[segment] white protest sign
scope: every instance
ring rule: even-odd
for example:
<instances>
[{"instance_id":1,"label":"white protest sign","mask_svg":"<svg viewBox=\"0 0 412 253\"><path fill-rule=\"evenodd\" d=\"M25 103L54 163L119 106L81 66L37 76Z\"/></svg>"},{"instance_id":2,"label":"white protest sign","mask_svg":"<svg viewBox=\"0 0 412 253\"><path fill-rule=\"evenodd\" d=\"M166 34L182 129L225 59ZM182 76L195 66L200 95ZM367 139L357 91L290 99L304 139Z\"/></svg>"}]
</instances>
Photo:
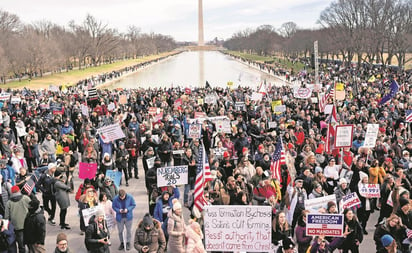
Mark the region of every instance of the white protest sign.
<instances>
[{"instance_id":1,"label":"white protest sign","mask_svg":"<svg viewBox=\"0 0 412 253\"><path fill-rule=\"evenodd\" d=\"M343 214L314 214L308 213L306 221L306 235L309 236L323 235L326 236L341 237L343 236L344 226L344 218Z\"/></svg>"},{"instance_id":2,"label":"white protest sign","mask_svg":"<svg viewBox=\"0 0 412 253\"><path fill-rule=\"evenodd\" d=\"M116 108L114 103L112 102L108 105L107 109L110 111L116 110L114 109Z\"/></svg>"},{"instance_id":3,"label":"white protest sign","mask_svg":"<svg viewBox=\"0 0 412 253\"><path fill-rule=\"evenodd\" d=\"M188 183L188 166L174 166L172 167L162 167L157 169L157 187L160 187L172 185L184 185Z\"/></svg>"},{"instance_id":4,"label":"white protest sign","mask_svg":"<svg viewBox=\"0 0 412 253\"><path fill-rule=\"evenodd\" d=\"M88 107L87 105L81 104L81 109L82 115L83 115L87 117L89 116Z\"/></svg>"},{"instance_id":5,"label":"white protest sign","mask_svg":"<svg viewBox=\"0 0 412 253\"><path fill-rule=\"evenodd\" d=\"M1 93L0 96L0 100L5 101L3 100L8 100L10 98L11 94L9 93Z\"/></svg>"},{"instance_id":6,"label":"white protest sign","mask_svg":"<svg viewBox=\"0 0 412 253\"><path fill-rule=\"evenodd\" d=\"M252 101L261 101L263 97L263 94L262 93L254 92L253 91L251 98Z\"/></svg>"},{"instance_id":7,"label":"white protest sign","mask_svg":"<svg viewBox=\"0 0 412 253\"><path fill-rule=\"evenodd\" d=\"M380 198L380 185L378 184L362 184L361 188L360 186L359 188L359 192L362 197L369 198Z\"/></svg>"},{"instance_id":8,"label":"white protest sign","mask_svg":"<svg viewBox=\"0 0 412 253\"><path fill-rule=\"evenodd\" d=\"M182 149L180 150L172 150L172 154L175 155L184 154L184 150Z\"/></svg>"},{"instance_id":9,"label":"white protest sign","mask_svg":"<svg viewBox=\"0 0 412 253\"><path fill-rule=\"evenodd\" d=\"M286 105L279 105L274 107L274 112L277 113L281 113L286 111Z\"/></svg>"},{"instance_id":10,"label":"white protest sign","mask_svg":"<svg viewBox=\"0 0 412 253\"><path fill-rule=\"evenodd\" d=\"M201 125L199 124L197 124L193 123L195 124L190 124L189 127L188 138L197 139L199 139L201 134Z\"/></svg>"},{"instance_id":11,"label":"white protest sign","mask_svg":"<svg viewBox=\"0 0 412 253\"><path fill-rule=\"evenodd\" d=\"M311 103L318 103L318 98L316 97L311 97L310 100L311 98Z\"/></svg>"},{"instance_id":12,"label":"white protest sign","mask_svg":"<svg viewBox=\"0 0 412 253\"><path fill-rule=\"evenodd\" d=\"M332 104L328 104L325 106L324 113L325 114L331 114L332 113L333 105Z\"/></svg>"},{"instance_id":13,"label":"white protest sign","mask_svg":"<svg viewBox=\"0 0 412 253\"><path fill-rule=\"evenodd\" d=\"M367 147L371 148L375 147L378 134L379 130L379 124L368 124L364 142L363 147Z\"/></svg>"},{"instance_id":14,"label":"white protest sign","mask_svg":"<svg viewBox=\"0 0 412 253\"><path fill-rule=\"evenodd\" d=\"M10 103L13 104L17 104L21 102L21 98L18 96L12 96L11 99Z\"/></svg>"},{"instance_id":15,"label":"white protest sign","mask_svg":"<svg viewBox=\"0 0 412 253\"><path fill-rule=\"evenodd\" d=\"M333 195L329 195L322 197L311 199L309 199L305 200L304 205L305 205L305 209L310 211L310 213L319 213L327 209L328 202L332 201L333 202L336 204L336 198L335 194L331 194Z\"/></svg>"},{"instance_id":16,"label":"white protest sign","mask_svg":"<svg viewBox=\"0 0 412 253\"><path fill-rule=\"evenodd\" d=\"M105 144L115 140L125 138L125 136L119 124L114 124L106 126L97 129L97 131Z\"/></svg>"},{"instance_id":17,"label":"white protest sign","mask_svg":"<svg viewBox=\"0 0 412 253\"><path fill-rule=\"evenodd\" d=\"M343 196L342 200L341 200L339 205L340 207L340 212L343 213L343 211L347 208L356 207L361 205L361 202L359 198L358 197L356 192L354 192L347 195Z\"/></svg>"},{"instance_id":18,"label":"white protest sign","mask_svg":"<svg viewBox=\"0 0 412 253\"><path fill-rule=\"evenodd\" d=\"M150 169L154 167L155 158L157 157L154 157L146 159L146 161L148 168L149 169Z\"/></svg>"},{"instance_id":19,"label":"white protest sign","mask_svg":"<svg viewBox=\"0 0 412 253\"><path fill-rule=\"evenodd\" d=\"M268 122L268 127L269 129L273 129L277 127L277 122L273 121L274 122Z\"/></svg>"},{"instance_id":20,"label":"white protest sign","mask_svg":"<svg viewBox=\"0 0 412 253\"><path fill-rule=\"evenodd\" d=\"M353 125L337 125L336 128L336 136L334 145L336 149L337 148L350 147L352 146L353 130Z\"/></svg>"},{"instance_id":21,"label":"white protest sign","mask_svg":"<svg viewBox=\"0 0 412 253\"><path fill-rule=\"evenodd\" d=\"M205 98L204 103L211 104L216 104L216 100L217 100L215 95L207 95Z\"/></svg>"},{"instance_id":22,"label":"white protest sign","mask_svg":"<svg viewBox=\"0 0 412 253\"><path fill-rule=\"evenodd\" d=\"M216 129L218 133L231 133L231 127L230 120L220 120L216 122Z\"/></svg>"},{"instance_id":23,"label":"white protest sign","mask_svg":"<svg viewBox=\"0 0 412 253\"><path fill-rule=\"evenodd\" d=\"M152 135L152 139L154 143L160 143L160 139L158 135Z\"/></svg>"},{"instance_id":24,"label":"white protest sign","mask_svg":"<svg viewBox=\"0 0 412 253\"><path fill-rule=\"evenodd\" d=\"M85 224L89 224L89 221L92 216L96 214L99 209L104 210L99 206L95 206L97 207L87 208L82 210L83 220Z\"/></svg>"},{"instance_id":25,"label":"white protest sign","mask_svg":"<svg viewBox=\"0 0 412 253\"><path fill-rule=\"evenodd\" d=\"M210 205L205 207L204 212L204 231L206 251L242 252L269 252L271 249L271 238L272 224L271 220L272 210L270 206L234 206Z\"/></svg>"},{"instance_id":26,"label":"white protest sign","mask_svg":"<svg viewBox=\"0 0 412 253\"><path fill-rule=\"evenodd\" d=\"M304 99L310 98L312 94L312 89L308 88L296 87L294 89L294 96L295 98Z\"/></svg>"}]
</instances>

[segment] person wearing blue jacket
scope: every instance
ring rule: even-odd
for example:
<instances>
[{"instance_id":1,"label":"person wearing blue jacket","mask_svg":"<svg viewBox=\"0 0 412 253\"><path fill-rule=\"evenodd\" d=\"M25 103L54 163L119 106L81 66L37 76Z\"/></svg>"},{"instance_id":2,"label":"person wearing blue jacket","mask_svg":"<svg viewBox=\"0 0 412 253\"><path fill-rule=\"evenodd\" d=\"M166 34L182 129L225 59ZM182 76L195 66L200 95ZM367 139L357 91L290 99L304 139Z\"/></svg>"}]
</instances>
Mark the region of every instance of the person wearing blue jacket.
<instances>
[{"instance_id":1,"label":"person wearing blue jacket","mask_svg":"<svg viewBox=\"0 0 412 253\"><path fill-rule=\"evenodd\" d=\"M178 188L174 186L169 186L167 191L163 191L161 197L160 196L156 202L156 205L154 211L154 218L160 222L163 223L165 220L168 214L170 209L173 207L173 202L172 204L173 199L179 199L180 197L180 192Z\"/></svg>"},{"instance_id":2,"label":"person wearing blue jacket","mask_svg":"<svg viewBox=\"0 0 412 253\"><path fill-rule=\"evenodd\" d=\"M112 206L113 209L116 213L116 218L119 237L120 242L119 251L123 250L126 246L126 250L130 250L131 234L131 230L133 222L133 210L136 206L135 200L132 195L126 193L125 189L120 189L118 195L113 199ZM124 227L126 227L126 231L127 235L126 240L126 245L124 245L124 241L123 234Z\"/></svg>"}]
</instances>

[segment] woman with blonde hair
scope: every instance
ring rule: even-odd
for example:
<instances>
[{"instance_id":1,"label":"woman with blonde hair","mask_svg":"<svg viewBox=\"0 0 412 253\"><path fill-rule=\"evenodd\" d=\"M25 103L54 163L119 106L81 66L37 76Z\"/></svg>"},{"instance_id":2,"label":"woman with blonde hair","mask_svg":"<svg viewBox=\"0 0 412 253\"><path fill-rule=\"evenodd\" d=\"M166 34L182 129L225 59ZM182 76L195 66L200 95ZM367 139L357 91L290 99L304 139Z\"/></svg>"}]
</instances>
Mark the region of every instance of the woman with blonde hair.
<instances>
[{"instance_id":1,"label":"woman with blonde hair","mask_svg":"<svg viewBox=\"0 0 412 253\"><path fill-rule=\"evenodd\" d=\"M80 219L80 228L82 236L83 234L86 230L88 222L89 221L84 222L83 213L82 211L85 209L94 207L98 205L98 197L96 192L94 188L89 187L91 188L86 189L85 193L80 197L78 203Z\"/></svg>"}]
</instances>

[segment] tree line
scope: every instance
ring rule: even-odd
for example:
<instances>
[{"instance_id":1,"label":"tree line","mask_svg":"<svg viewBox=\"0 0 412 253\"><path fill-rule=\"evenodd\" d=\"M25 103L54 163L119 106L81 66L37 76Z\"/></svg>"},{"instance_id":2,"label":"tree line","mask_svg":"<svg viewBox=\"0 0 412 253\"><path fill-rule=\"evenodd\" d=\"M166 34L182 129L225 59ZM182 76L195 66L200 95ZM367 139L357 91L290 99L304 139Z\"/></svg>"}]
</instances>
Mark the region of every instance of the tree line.
<instances>
[{"instance_id":1,"label":"tree line","mask_svg":"<svg viewBox=\"0 0 412 253\"><path fill-rule=\"evenodd\" d=\"M231 50L243 51L263 55L269 55L282 54L282 56L294 58L301 57L308 58L313 52L313 43L317 40L319 44L319 57L330 59L339 59L347 64L357 60L358 65L364 62L392 65L396 58L399 67L404 68L405 64L412 59L407 59L407 54L412 52L412 1L408 0L336 0L321 12L318 22L322 27L318 29L299 29L293 21L285 23L278 29L266 24L255 29L247 29L234 34L229 40L225 41L224 46Z\"/></svg>"},{"instance_id":2,"label":"tree line","mask_svg":"<svg viewBox=\"0 0 412 253\"><path fill-rule=\"evenodd\" d=\"M61 26L45 20L39 21L32 24L24 24L17 15L0 9L0 78L3 83L12 78L19 79L25 76L29 78L42 75L47 72L59 72L77 68L81 69L90 66L97 66L103 63L110 63L117 60L134 58L141 56L169 51L176 48L177 44L172 37L160 34L150 33L144 33L136 26L130 25L126 33L121 33L116 29L111 28L106 24L89 14L79 25L74 21L70 21L67 27Z\"/></svg>"}]
</instances>

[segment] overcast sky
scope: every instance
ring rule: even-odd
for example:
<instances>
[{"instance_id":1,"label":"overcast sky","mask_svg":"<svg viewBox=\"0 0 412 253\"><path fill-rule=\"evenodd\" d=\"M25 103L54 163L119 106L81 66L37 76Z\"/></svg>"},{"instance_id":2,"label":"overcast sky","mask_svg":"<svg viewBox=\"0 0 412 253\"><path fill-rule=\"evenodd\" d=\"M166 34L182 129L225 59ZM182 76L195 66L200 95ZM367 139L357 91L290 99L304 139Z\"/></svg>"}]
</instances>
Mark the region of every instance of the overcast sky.
<instances>
[{"instance_id":1,"label":"overcast sky","mask_svg":"<svg viewBox=\"0 0 412 253\"><path fill-rule=\"evenodd\" d=\"M143 32L152 32L170 35L178 41L196 41L198 36L197 29L197 16L198 0L192 0L69 0L1 0L0 9L18 15L24 23L30 23L41 20L47 20L65 27L71 19L79 24L83 21L88 13L107 24L112 28L116 28L121 32L126 32L129 25L140 27ZM216 37L220 39L228 39L236 32L250 28L255 28L264 24L268 24L278 28L285 22L292 21L302 28L318 28L317 21L322 10L331 4L332 0L203 0L204 20L205 40L211 40Z\"/></svg>"}]
</instances>

